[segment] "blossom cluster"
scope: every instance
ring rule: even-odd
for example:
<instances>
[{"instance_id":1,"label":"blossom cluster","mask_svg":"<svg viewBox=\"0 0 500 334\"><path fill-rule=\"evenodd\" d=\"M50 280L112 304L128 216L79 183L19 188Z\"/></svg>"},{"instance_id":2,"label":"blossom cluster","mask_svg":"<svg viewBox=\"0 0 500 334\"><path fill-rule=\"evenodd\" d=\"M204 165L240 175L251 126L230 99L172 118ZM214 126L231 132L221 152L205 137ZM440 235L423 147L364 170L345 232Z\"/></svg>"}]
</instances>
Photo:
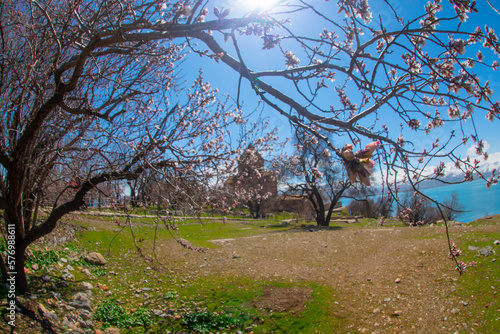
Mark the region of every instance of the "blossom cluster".
<instances>
[{"instance_id":1,"label":"blossom cluster","mask_svg":"<svg viewBox=\"0 0 500 334\"><path fill-rule=\"evenodd\" d=\"M354 153L352 144L347 144L343 147L341 151L344 159L344 165L348 174L350 180L353 184L359 176L360 181L367 186L370 186L369 176L373 173L373 169L375 165L375 161L371 160L372 155L379 145L379 141L375 141L368 144L364 149Z\"/></svg>"},{"instance_id":2,"label":"blossom cluster","mask_svg":"<svg viewBox=\"0 0 500 334\"><path fill-rule=\"evenodd\" d=\"M472 261L468 263L455 259L463 254L462 253L462 252L455 243L453 243L450 249L449 255L449 259L450 258L455 260L457 264L456 270L461 274L468 268L470 267L474 267L478 264L477 263L476 261Z\"/></svg>"}]
</instances>

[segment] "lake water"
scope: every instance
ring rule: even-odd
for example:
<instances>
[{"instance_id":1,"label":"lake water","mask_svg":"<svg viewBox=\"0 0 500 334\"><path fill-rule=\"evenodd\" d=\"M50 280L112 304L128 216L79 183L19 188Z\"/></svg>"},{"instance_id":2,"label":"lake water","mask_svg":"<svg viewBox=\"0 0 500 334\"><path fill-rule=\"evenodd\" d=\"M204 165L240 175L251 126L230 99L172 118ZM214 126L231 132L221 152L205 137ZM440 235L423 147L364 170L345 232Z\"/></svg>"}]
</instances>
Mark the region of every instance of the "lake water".
<instances>
[{"instance_id":1,"label":"lake water","mask_svg":"<svg viewBox=\"0 0 500 334\"><path fill-rule=\"evenodd\" d=\"M489 189L486 188L486 182L481 180L477 180L475 181L459 184L449 185L422 190L422 192L431 197L441 202L451 198L452 191L458 193L458 201L465 206L464 211L467 211L459 214L456 220L462 222L467 223L479 218L490 215L500 214L500 184L494 185ZM343 205L347 205L351 200L343 198L342 201Z\"/></svg>"},{"instance_id":2,"label":"lake water","mask_svg":"<svg viewBox=\"0 0 500 334\"><path fill-rule=\"evenodd\" d=\"M489 215L500 214L500 184L494 185L489 189L487 189L485 181L479 180L470 182L427 189L423 190L422 192L435 199L441 201L451 198L451 193L455 191L458 195L458 201L465 206L465 212L460 214L457 219L457 221L464 222L470 222L476 219Z\"/></svg>"}]
</instances>

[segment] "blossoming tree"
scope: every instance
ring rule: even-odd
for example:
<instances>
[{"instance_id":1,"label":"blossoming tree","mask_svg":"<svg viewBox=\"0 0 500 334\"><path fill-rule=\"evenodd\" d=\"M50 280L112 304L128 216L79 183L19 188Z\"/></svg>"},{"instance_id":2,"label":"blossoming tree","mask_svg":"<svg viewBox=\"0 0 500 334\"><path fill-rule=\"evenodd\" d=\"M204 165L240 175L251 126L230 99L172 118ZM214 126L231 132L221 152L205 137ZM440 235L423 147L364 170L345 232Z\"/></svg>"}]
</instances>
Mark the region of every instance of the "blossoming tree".
<instances>
[{"instance_id":1,"label":"blossoming tree","mask_svg":"<svg viewBox=\"0 0 500 334\"><path fill-rule=\"evenodd\" d=\"M310 133L299 127L294 135L294 143L296 150L295 154L289 157L278 159L277 169L281 171L280 182L286 186L285 197L289 195L299 196L307 201L311 206L316 222L318 226L329 226L335 206L339 201L344 193L357 180L353 177L358 175L358 171L351 166L345 166L351 171L352 179L346 178L346 173L343 172L342 161L336 156L331 154L328 145L324 141L320 141L314 134ZM354 166L356 162L353 155L350 163Z\"/></svg>"},{"instance_id":2,"label":"blossoming tree","mask_svg":"<svg viewBox=\"0 0 500 334\"><path fill-rule=\"evenodd\" d=\"M178 44L170 42L173 38L184 37L186 31L171 28L158 31L143 30L148 19L176 21L177 10L172 7L165 9L167 16L156 14L165 4L121 1L84 2L3 1L0 12L0 109L0 207L3 211L2 232L9 235L8 254L0 256L0 267L4 281L14 274L17 287L22 294L30 289L24 270L25 252L30 244L51 232L64 215L84 207L93 191L110 197L105 186L110 182L137 180L147 169L159 173L176 189L180 183L178 174L201 185L213 184L214 174L232 170L232 160L244 145L230 140L230 130L239 129L247 120L242 110L230 106L196 70L191 83L177 79L177 70L185 56L183 39ZM201 206L220 199L205 197L196 204ZM206 30L219 25L219 21L206 25ZM137 17L137 9L142 12L144 18ZM187 24L187 30L192 30L194 26Z\"/></svg>"},{"instance_id":3,"label":"blossoming tree","mask_svg":"<svg viewBox=\"0 0 500 334\"><path fill-rule=\"evenodd\" d=\"M228 124L241 122L243 115L239 109L231 110L215 100L215 92L201 75L184 95L176 76L186 50L233 70L240 78L235 102L238 106L244 94L243 80L247 81L253 93L294 125L312 133L320 140L327 140L315 128L335 132L346 145L344 150L329 143L330 150L347 164L352 180L375 166L363 155L350 154L370 142L378 142L379 165L386 166L384 178L397 198L397 183L401 174L414 186L427 179L443 179L449 162L463 171L465 181L477 176L487 179L489 186L498 180L495 172L488 179L479 169L481 162L460 154L457 149L469 140L475 141L478 154L487 157L481 136L474 125L477 117L494 121L500 115L500 103L495 99L489 81L479 79L481 71L494 71L498 66L499 40L490 26L477 27L466 18L494 13L487 4L467 0L431 1L405 19L388 1L344 0L317 3L305 0L268 2L275 5L244 10L238 8L238 0L230 11L222 8L218 0L109 0L89 1L4 0L0 12L0 104L3 116L0 120L0 206L4 211L5 231L12 225L15 237L16 282L21 292L28 290L24 269L24 251L32 242L53 230L60 218L84 205L85 195L105 181L136 178L145 168L181 168L202 175L213 171L202 162L213 162L230 151L226 138ZM55 201L46 215L39 215L39 205L46 185L52 182L58 167L75 175L61 191L72 196ZM0 263L4 279L12 271L3 258ZM413 132L426 140L412 141L408 134ZM262 50L255 50L255 39L261 43ZM78 165L74 161L93 161Z\"/></svg>"}]
</instances>

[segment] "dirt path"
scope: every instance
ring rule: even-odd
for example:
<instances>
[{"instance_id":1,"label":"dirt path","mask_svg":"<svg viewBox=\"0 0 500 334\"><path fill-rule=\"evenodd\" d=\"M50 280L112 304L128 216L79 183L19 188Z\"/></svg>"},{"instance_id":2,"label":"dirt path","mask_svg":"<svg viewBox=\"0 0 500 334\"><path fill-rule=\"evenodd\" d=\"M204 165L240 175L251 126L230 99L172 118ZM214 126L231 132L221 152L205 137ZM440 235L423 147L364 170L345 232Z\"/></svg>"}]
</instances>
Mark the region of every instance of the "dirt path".
<instances>
[{"instance_id":1,"label":"dirt path","mask_svg":"<svg viewBox=\"0 0 500 334\"><path fill-rule=\"evenodd\" d=\"M454 293L459 277L451 260L447 258L448 253L444 227L406 228L347 228L309 232L293 232L215 241L220 247L211 249L205 254L183 253L189 267L200 274L246 276L264 280L280 278L286 281L312 281L335 289L338 302L334 316L347 318L349 323L356 323L356 328L344 328L341 332L394 333L440 333L471 332L471 324L463 324L459 315L475 300L462 300ZM463 233L484 229L499 231L499 226L481 227L453 227L451 236L458 237Z\"/></svg>"}]
</instances>

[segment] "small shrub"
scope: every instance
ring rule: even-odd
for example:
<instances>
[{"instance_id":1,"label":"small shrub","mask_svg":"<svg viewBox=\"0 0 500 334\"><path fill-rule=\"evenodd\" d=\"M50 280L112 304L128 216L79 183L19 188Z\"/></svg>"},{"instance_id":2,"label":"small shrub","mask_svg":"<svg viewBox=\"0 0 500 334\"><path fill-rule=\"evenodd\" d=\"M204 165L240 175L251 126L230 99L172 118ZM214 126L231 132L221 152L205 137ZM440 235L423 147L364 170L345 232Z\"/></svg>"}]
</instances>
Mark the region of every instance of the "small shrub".
<instances>
[{"instance_id":1,"label":"small shrub","mask_svg":"<svg viewBox=\"0 0 500 334\"><path fill-rule=\"evenodd\" d=\"M168 291L164 294L164 298L166 299L170 299L174 298L178 296L178 292L176 291Z\"/></svg>"},{"instance_id":2,"label":"small shrub","mask_svg":"<svg viewBox=\"0 0 500 334\"><path fill-rule=\"evenodd\" d=\"M195 313L189 313L183 316L183 323L190 329L198 333L208 333L213 330L220 330L235 326L241 323L239 318L231 314L221 314L209 312L199 312Z\"/></svg>"},{"instance_id":3,"label":"small shrub","mask_svg":"<svg viewBox=\"0 0 500 334\"><path fill-rule=\"evenodd\" d=\"M85 260L82 255L79 259L71 260L69 260L69 263L74 266L91 266L91 264L86 261Z\"/></svg>"},{"instance_id":4,"label":"small shrub","mask_svg":"<svg viewBox=\"0 0 500 334\"><path fill-rule=\"evenodd\" d=\"M109 327L113 326L122 327L126 327L126 322L127 314L125 310L121 306L117 305L115 299L110 299L100 304L99 304L94 314L94 318L99 321L103 322L103 327Z\"/></svg>"},{"instance_id":5,"label":"small shrub","mask_svg":"<svg viewBox=\"0 0 500 334\"><path fill-rule=\"evenodd\" d=\"M97 269L93 269L92 272L94 275L98 277L107 275L107 270L103 268L95 268Z\"/></svg>"},{"instance_id":6,"label":"small shrub","mask_svg":"<svg viewBox=\"0 0 500 334\"><path fill-rule=\"evenodd\" d=\"M32 251L30 256L26 259L26 265L29 269L30 268L35 264L39 265L38 266L47 268L49 266L59 261L60 257L57 251L51 250L46 251L40 250L35 250L33 251Z\"/></svg>"},{"instance_id":7,"label":"small shrub","mask_svg":"<svg viewBox=\"0 0 500 334\"><path fill-rule=\"evenodd\" d=\"M79 252L79 249L77 245L75 245L77 244L72 242L67 244L66 245L65 247L70 251L75 252Z\"/></svg>"},{"instance_id":8,"label":"small shrub","mask_svg":"<svg viewBox=\"0 0 500 334\"><path fill-rule=\"evenodd\" d=\"M129 319L129 325L133 327L138 326L147 327L153 325L153 323L151 313L148 309L144 308L139 308L136 312L131 315Z\"/></svg>"},{"instance_id":9,"label":"small shrub","mask_svg":"<svg viewBox=\"0 0 500 334\"><path fill-rule=\"evenodd\" d=\"M129 314L125 311L125 309L117 304L115 299L109 299L98 305L94 315L95 320L103 322L103 327L108 327L115 326L119 328L124 328L140 326L146 327L153 325L151 314L148 309L142 308L138 309L135 313Z\"/></svg>"}]
</instances>

